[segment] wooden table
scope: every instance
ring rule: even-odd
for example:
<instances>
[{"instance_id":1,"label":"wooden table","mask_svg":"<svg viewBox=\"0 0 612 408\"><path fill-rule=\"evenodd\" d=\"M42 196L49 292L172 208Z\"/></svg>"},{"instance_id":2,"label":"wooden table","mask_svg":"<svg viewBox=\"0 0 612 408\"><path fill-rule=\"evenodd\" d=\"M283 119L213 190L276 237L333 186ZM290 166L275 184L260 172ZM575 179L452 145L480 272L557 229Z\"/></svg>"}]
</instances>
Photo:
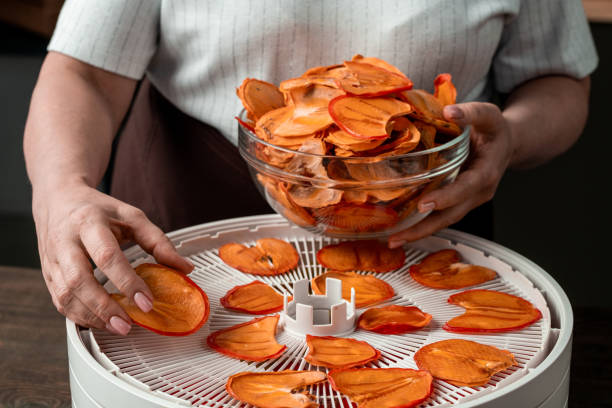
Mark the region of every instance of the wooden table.
<instances>
[{"instance_id":1,"label":"wooden table","mask_svg":"<svg viewBox=\"0 0 612 408\"><path fill-rule=\"evenodd\" d=\"M55 311L39 270L0 266L0 408L70 407L70 403L64 318ZM612 407L612 351L612 310L596 308L576 308L571 379L570 408L597 408Z\"/></svg>"}]
</instances>

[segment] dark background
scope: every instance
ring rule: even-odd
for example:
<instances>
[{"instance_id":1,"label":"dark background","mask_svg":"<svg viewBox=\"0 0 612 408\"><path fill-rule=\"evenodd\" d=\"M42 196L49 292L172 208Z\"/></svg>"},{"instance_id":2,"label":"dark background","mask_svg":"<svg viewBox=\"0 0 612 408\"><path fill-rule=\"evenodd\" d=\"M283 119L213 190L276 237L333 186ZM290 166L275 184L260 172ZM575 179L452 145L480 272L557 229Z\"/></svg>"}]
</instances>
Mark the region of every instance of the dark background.
<instances>
[{"instance_id":1,"label":"dark background","mask_svg":"<svg viewBox=\"0 0 612 408\"><path fill-rule=\"evenodd\" d=\"M538 264L555 277L567 293L574 306L601 306L612 307L612 296L607 295L612 283L608 257L612 233L610 188L608 154L612 154L612 114L610 110L612 95L612 24L591 24L600 58L599 68L592 76L590 117L583 135L572 149L548 164L533 170L508 173L502 181L494 201L494 240L522 254ZM39 263L30 205L31 193L25 170L22 149L22 136L30 98L40 66L45 54L46 39L0 23L0 125L2 141L0 151L0 264L37 267Z\"/></svg>"},{"instance_id":2,"label":"dark background","mask_svg":"<svg viewBox=\"0 0 612 408\"><path fill-rule=\"evenodd\" d=\"M590 117L583 135L572 149L548 164L533 170L507 173L494 200L494 240L534 261L555 277L569 296L575 312L575 322L571 380L570 407L612 407L612 396L609 392L612 376L612 355L610 348L612 333L612 298L609 294L612 281L609 264L612 204L608 190L610 186L607 156L612 150L612 115L610 111L612 91L612 24L592 23L591 27L600 57L599 67L592 77ZM6 268L0 272L0 407L63 407L69 405L67 361L62 318L54 309L37 270ZM25 169L22 150L22 136L30 98L45 51L47 38L0 23L0 265L39 268L34 225L31 216L31 192ZM4 4L0 1L0 13Z\"/></svg>"}]
</instances>

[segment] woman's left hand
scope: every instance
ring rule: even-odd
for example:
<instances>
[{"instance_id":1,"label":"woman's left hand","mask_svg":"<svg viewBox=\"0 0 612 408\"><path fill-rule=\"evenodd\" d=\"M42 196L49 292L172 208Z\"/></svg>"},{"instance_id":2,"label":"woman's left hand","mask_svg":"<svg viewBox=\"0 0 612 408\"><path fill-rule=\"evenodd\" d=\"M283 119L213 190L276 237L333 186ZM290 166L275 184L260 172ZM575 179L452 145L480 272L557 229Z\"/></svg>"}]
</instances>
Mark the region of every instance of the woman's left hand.
<instances>
[{"instance_id":1,"label":"woman's left hand","mask_svg":"<svg viewBox=\"0 0 612 408\"><path fill-rule=\"evenodd\" d=\"M431 214L415 225L390 237L388 245L392 248L398 247L407 242L418 240L459 221L471 210L493 198L499 183L510 162L514 149L514 142L510 126L498 107L492 103L470 102L444 107L444 117L462 127L471 125L470 146L471 150L467 165L452 183L424 195L418 201L418 212L425 212L433 210Z\"/></svg>"}]
</instances>

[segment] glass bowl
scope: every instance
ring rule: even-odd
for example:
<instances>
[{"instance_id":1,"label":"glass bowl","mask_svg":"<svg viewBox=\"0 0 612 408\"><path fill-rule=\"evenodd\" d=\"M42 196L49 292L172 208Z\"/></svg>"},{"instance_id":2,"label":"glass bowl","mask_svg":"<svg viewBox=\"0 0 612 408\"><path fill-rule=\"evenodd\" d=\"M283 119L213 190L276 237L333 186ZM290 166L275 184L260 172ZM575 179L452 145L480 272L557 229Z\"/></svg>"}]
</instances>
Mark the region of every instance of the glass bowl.
<instances>
[{"instance_id":1,"label":"glass bowl","mask_svg":"<svg viewBox=\"0 0 612 408\"><path fill-rule=\"evenodd\" d=\"M383 238L414 225L429 214L417 212L417 203L422 195L454 181L469 152L469 127L460 135L431 149L411 152L403 155L383 157L343 157L322 155L288 149L263 141L241 123L238 123L238 147L241 155L247 163L252 177L259 190L273 209L294 224L313 232L331 237L350 239ZM246 119L244 110L240 116L241 121Z\"/></svg>"}]
</instances>

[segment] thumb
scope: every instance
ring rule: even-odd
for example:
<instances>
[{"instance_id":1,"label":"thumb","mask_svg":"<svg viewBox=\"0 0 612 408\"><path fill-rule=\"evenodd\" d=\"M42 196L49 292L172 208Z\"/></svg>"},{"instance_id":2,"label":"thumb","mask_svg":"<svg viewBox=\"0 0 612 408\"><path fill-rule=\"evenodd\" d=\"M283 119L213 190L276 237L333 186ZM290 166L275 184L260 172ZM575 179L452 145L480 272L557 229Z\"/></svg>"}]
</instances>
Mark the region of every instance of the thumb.
<instances>
[{"instance_id":1,"label":"thumb","mask_svg":"<svg viewBox=\"0 0 612 408\"><path fill-rule=\"evenodd\" d=\"M448 120L453 122L462 127L472 125L479 130L483 132L495 132L503 121L503 117L499 108L495 105L490 103L476 102L468 102L459 104L445 106L443 111L444 117Z\"/></svg>"}]
</instances>

